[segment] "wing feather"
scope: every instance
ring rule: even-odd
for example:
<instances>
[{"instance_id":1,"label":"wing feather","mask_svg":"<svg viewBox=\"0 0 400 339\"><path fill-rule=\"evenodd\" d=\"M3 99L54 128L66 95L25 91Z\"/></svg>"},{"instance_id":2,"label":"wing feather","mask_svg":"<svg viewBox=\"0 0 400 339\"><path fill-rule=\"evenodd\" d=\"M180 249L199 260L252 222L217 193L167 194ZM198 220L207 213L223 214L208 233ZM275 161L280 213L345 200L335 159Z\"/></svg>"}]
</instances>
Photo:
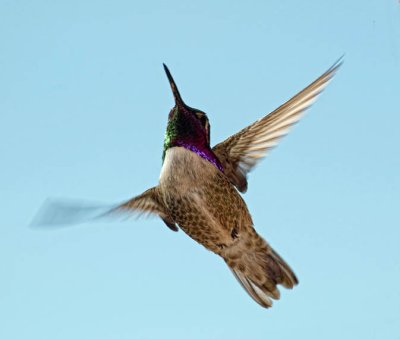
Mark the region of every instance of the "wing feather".
<instances>
[{"instance_id":1,"label":"wing feather","mask_svg":"<svg viewBox=\"0 0 400 339\"><path fill-rule=\"evenodd\" d=\"M258 162L262 158L267 154L269 150L276 146L278 142L283 136L287 134L292 126L299 121L305 111L314 103L318 96L324 89L332 78L342 63L342 57L328 70L313 82L285 103L269 114L263 117L217 145L212 149L223 165L225 173L232 183L242 192L247 191L247 174Z\"/></svg>"},{"instance_id":2,"label":"wing feather","mask_svg":"<svg viewBox=\"0 0 400 339\"><path fill-rule=\"evenodd\" d=\"M171 230L177 231L178 229L174 221L170 216L161 199L157 187L153 187L141 194L121 204L113 205L106 205L96 204L73 200L59 199L47 199L32 222L32 226L45 226L68 225L81 223L101 219L109 219L121 216L128 216L133 214L142 215L149 215L151 214L158 215Z\"/></svg>"}]
</instances>

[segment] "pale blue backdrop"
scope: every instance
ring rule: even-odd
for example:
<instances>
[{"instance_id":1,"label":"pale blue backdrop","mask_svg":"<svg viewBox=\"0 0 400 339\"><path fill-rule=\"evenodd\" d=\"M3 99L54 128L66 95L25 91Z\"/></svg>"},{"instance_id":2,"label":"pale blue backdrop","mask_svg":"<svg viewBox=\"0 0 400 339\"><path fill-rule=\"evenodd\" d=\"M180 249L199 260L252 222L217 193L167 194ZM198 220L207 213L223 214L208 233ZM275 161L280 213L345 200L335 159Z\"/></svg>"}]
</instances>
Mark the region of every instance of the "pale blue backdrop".
<instances>
[{"instance_id":1,"label":"pale blue backdrop","mask_svg":"<svg viewBox=\"0 0 400 339\"><path fill-rule=\"evenodd\" d=\"M0 339L195 338L400 338L400 131L400 5L397 0L311 1L280 0L258 1L22 1L1 0L0 5L0 195ZM258 231L284 256L297 273L301 284L292 291L285 291L271 310L262 309L247 296L221 260L181 233L170 232L158 218L86 224L76 227L35 231L28 225L46 197L68 197L114 203L126 199L157 183L161 162L162 142L168 113L174 102L161 63L168 64L187 103L208 112L212 126L212 142L217 142L269 112L321 74L344 52L346 61L336 77L304 119L251 174L246 198Z\"/></svg>"}]
</instances>

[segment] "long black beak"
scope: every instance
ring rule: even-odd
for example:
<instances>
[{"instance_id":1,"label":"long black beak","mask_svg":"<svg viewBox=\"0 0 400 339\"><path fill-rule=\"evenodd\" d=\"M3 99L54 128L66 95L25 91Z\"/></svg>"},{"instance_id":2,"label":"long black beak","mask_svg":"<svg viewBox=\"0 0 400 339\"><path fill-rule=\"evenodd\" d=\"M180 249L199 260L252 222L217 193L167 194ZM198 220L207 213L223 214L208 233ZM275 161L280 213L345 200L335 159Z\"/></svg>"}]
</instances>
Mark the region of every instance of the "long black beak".
<instances>
[{"instance_id":1,"label":"long black beak","mask_svg":"<svg viewBox=\"0 0 400 339\"><path fill-rule=\"evenodd\" d=\"M185 106L185 105L180 95L179 91L171 74L167 66L163 63L164 69L168 78L171 88L172 91L174 96L175 102L177 106Z\"/></svg>"}]
</instances>

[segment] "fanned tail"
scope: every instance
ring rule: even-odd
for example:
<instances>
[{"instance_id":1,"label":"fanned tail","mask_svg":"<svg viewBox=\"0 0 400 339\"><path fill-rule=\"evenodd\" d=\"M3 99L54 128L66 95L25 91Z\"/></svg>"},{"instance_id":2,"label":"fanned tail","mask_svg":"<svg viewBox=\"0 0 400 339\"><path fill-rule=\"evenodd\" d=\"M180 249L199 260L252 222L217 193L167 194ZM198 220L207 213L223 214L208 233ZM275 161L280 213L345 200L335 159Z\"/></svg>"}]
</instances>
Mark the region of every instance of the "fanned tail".
<instances>
[{"instance_id":1,"label":"fanned tail","mask_svg":"<svg viewBox=\"0 0 400 339\"><path fill-rule=\"evenodd\" d=\"M224 251L223 256L229 267L239 282L249 295L258 303L262 306L267 308L272 306L272 299L278 300L281 296L277 286L278 284L290 289L298 284L298 279L290 267L266 242L263 238L261 238L254 230L249 234L243 234L234 245Z\"/></svg>"}]
</instances>

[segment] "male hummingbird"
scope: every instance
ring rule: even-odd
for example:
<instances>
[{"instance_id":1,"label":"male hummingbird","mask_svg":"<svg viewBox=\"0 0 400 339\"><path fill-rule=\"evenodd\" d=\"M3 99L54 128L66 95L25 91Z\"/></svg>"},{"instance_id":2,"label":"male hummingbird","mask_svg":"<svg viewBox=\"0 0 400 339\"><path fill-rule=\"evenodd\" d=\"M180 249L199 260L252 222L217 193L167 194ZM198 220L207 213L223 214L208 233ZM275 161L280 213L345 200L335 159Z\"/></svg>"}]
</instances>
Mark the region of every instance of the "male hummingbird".
<instances>
[{"instance_id":1,"label":"male hummingbird","mask_svg":"<svg viewBox=\"0 0 400 339\"><path fill-rule=\"evenodd\" d=\"M81 207L73 203L47 202L34 224L72 223L111 215L117 213L134 212L158 215L171 230L178 231L178 227L193 239L211 251L222 257L239 282L251 297L262 306L266 308L272 306L272 299L279 299L280 295L278 284L290 289L298 283L298 279L290 267L280 256L255 230L250 213L240 193L245 193L247 189L247 174L267 153L312 104L334 75L343 61L340 60L308 86L275 110L213 147L210 146L210 125L206 113L185 104L170 72L164 63L164 67L176 103L169 113L162 158L163 162L158 185L131 199L104 211L96 207Z\"/></svg>"}]
</instances>

